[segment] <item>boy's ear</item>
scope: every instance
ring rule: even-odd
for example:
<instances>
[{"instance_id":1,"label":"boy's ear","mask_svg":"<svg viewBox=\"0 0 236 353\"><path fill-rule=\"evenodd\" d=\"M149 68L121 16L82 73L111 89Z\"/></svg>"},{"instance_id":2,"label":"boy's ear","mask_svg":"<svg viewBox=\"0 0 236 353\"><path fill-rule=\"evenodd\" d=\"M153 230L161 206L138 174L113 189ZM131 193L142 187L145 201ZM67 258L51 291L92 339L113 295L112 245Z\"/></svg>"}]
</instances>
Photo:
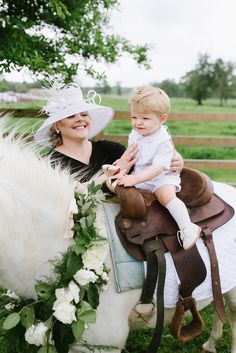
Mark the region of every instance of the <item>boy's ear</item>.
<instances>
[{"instance_id":1,"label":"boy's ear","mask_svg":"<svg viewBox=\"0 0 236 353\"><path fill-rule=\"evenodd\" d=\"M168 117L168 114L164 113L165 114L161 114L160 119L160 120L163 125L166 121Z\"/></svg>"}]
</instances>

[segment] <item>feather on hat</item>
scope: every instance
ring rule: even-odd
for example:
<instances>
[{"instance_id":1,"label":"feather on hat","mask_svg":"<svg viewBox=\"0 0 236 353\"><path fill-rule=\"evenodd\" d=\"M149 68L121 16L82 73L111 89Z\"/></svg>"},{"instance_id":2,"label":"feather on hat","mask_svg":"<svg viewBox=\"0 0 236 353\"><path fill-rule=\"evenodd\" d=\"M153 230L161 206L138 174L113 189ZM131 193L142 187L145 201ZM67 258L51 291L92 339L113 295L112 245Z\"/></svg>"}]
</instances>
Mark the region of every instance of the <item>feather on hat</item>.
<instances>
[{"instance_id":1,"label":"feather on hat","mask_svg":"<svg viewBox=\"0 0 236 353\"><path fill-rule=\"evenodd\" d=\"M65 85L57 81L47 92L49 96L47 104L40 110L41 115L47 113L48 117L37 131L34 137L36 142L41 145L47 147L51 146L48 134L51 127L54 123L68 117L81 112L87 111L92 121L92 127L89 134L89 138L92 138L102 131L114 115L114 111L112 108L100 105L101 99L99 95L93 90L88 92L87 99L83 99L83 94L81 88L76 83L72 83ZM94 103L97 96L100 99L99 104Z\"/></svg>"}]
</instances>

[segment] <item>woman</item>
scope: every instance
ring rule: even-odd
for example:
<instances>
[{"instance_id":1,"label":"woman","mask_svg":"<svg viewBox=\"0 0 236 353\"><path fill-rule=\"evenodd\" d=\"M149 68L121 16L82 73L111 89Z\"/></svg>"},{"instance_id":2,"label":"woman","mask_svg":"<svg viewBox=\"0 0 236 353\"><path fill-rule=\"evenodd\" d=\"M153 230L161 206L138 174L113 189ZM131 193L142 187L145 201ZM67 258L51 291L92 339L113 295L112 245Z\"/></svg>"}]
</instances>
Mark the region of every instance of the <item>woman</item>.
<instances>
[{"instance_id":1,"label":"woman","mask_svg":"<svg viewBox=\"0 0 236 353\"><path fill-rule=\"evenodd\" d=\"M88 92L87 99L84 99L80 87L74 83L67 85L61 85L53 86L49 91L50 96L46 105L42 108L41 112L45 113L49 116L36 133L35 138L36 142L43 146L51 147L53 149L50 155L51 159L53 165L60 164L64 168L69 168L71 173L84 173L81 180L84 182L89 181L90 178L100 171L103 164L117 164L124 170L129 171L136 161L137 145L134 145L125 150L124 146L118 143L110 141L91 141L91 139L104 129L107 124L112 120L114 113L112 108L99 105L95 103L95 98L99 97L95 91ZM172 171L181 170L183 166L183 160L177 153L172 162ZM105 176L103 175L97 179L98 184L105 181Z\"/></svg>"}]
</instances>

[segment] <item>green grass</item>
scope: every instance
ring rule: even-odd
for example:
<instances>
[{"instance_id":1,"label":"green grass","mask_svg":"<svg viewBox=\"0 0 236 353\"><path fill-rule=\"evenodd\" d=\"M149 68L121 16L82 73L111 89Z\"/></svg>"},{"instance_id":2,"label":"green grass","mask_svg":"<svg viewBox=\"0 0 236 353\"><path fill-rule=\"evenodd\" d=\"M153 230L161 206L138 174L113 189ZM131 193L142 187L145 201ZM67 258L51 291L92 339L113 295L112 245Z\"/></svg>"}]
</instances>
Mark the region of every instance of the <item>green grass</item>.
<instances>
[{"instance_id":1,"label":"green grass","mask_svg":"<svg viewBox=\"0 0 236 353\"><path fill-rule=\"evenodd\" d=\"M199 136L236 136L236 124L231 122L214 122L208 123L206 128L206 122L200 121L168 121L167 125L172 135ZM105 130L105 133L112 134L112 133L121 134L129 134L131 127L130 120L128 119L126 120L115 120L111 121Z\"/></svg>"},{"instance_id":2,"label":"green grass","mask_svg":"<svg viewBox=\"0 0 236 353\"><path fill-rule=\"evenodd\" d=\"M204 331L198 337L191 341L184 343L178 342L170 333L168 328L166 327L163 334L161 344L158 353L170 353L174 352L185 353L200 353L202 345L207 340L209 336L212 323L212 319L213 309L211 305L200 312L204 321L205 325ZM130 333L126 346L126 353L143 353L147 348L152 336L153 330L138 330ZM224 325L223 332L223 338L218 342L216 347L218 352L223 353L231 353L231 340L232 336L230 327L229 323Z\"/></svg>"},{"instance_id":3,"label":"green grass","mask_svg":"<svg viewBox=\"0 0 236 353\"><path fill-rule=\"evenodd\" d=\"M185 112L214 113L236 113L236 99L232 99L228 100L226 104L221 107L218 99L208 99L204 101L202 106L198 106L195 101L189 98L171 98L171 112ZM121 96L102 95L102 105L106 105L111 107L117 111L129 111L128 96L123 95ZM0 108L9 109L20 109L18 108L27 109L39 109L43 106L44 102L42 101L33 103L31 102L1 104Z\"/></svg>"}]
</instances>

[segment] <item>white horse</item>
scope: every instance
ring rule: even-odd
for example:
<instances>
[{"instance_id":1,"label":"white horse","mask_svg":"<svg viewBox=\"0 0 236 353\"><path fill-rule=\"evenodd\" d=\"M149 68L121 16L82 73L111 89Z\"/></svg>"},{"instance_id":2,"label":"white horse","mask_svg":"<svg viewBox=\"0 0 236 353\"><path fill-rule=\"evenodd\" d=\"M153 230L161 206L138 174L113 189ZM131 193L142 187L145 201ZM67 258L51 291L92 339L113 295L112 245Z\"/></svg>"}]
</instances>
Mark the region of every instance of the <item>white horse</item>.
<instances>
[{"instance_id":1,"label":"white horse","mask_svg":"<svg viewBox=\"0 0 236 353\"><path fill-rule=\"evenodd\" d=\"M71 241L64 238L65 229L68 206L74 194L74 181L68 173L52 169L47 161L38 157L32 147L26 146L20 141L16 142L9 137L5 139L0 135L0 283L20 295L29 298L35 297L34 287L35 281L50 273L50 264L48 260L54 258L56 254L62 252L71 245ZM108 290L101 293L99 306L97 310L97 320L95 324L91 324L84 337L89 343L94 344L112 345L119 348L112 353L121 351L125 344L129 332L128 315L140 297L141 289L120 293L116 293L114 273L110 254L107 259L107 264L110 270L110 284ZM226 268L231 266L220 261L220 268L223 273L221 277L225 301L229 309L233 335L231 352L236 353L236 279L224 283ZM236 215L229 222L214 232L216 242L225 242L226 237L230 238L231 244L226 250L230 252L232 257L236 258ZM214 314L212 330L208 340L203 346L203 352L216 352L215 345L222 333L222 325L218 318L217 314ZM236 202L236 189L220 183L214 183L215 192L235 208ZM205 300L199 302L199 307L203 307L211 301L211 284L207 282L204 289L210 294ZM165 310L165 324L170 323L174 310L173 306ZM102 228L105 223L103 212L98 212L97 225ZM75 346L70 349L74 353L80 350ZM171 261L167 256L169 263L168 268L172 268ZM156 323L154 317L150 325L150 327ZM203 243L199 239L198 244L200 249ZM219 246L215 246L218 253ZM176 289L178 285L176 276Z\"/></svg>"}]
</instances>

